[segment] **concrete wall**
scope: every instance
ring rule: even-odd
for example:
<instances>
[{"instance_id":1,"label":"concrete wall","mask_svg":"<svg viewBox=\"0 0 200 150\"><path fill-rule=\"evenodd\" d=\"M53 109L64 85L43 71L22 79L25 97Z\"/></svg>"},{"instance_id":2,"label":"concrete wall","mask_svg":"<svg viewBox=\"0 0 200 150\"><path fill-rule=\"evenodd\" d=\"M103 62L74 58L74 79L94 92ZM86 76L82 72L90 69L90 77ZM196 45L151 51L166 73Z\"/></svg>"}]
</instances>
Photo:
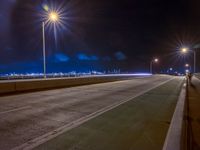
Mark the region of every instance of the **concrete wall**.
<instances>
[{"instance_id":1,"label":"concrete wall","mask_svg":"<svg viewBox=\"0 0 200 150\"><path fill-rule=\"evenodd\" d=\"M15 90L15 83L9 82L7 83L0 83L0 94L5 93L14 92Z\"/></svg>"},{"instance_id":2,"label":"concrete wall","mask_svg":"<svg viewBox=\"0 0 200 150\"><path fill-rule=\"evenodd\" d=\"M24 92L49 89L57 88L61 88L74 86L92 84L107 82L110 82L120 80L124 80L133 78L133 76L98 76L96 77L88 77L70 78L51 79L38 79L28 80L4 81L0 82L0 95L12 93Z\"/></svg>"}]
</instances>

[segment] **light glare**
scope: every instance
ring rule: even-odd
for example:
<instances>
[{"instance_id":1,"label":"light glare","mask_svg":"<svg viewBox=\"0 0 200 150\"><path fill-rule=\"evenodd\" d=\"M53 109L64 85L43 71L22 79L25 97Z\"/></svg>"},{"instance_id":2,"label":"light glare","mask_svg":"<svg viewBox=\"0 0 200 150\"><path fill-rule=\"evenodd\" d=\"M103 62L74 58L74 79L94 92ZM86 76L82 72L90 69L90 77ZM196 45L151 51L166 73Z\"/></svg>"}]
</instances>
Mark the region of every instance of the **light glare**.
<instances>
[{"instance_id":1,"label":"light glare","mask_svg":"<svg viewBox=\"0 0 200 150\"><path fill-rule=\"evenodd\" d=\"M185 67L189 67L189 64L185 64Z\"/></svg>"},{"instance_id":2,"label":"light glare","mask_svg":"<svg viewBox=\"0 0 200 150\"><path fill-rule=\"evenodd\" d=\"M187 73L191 72L187 69L184 71Z\"/></svg>"},{"instance_id":3,"label":"light glare","mask_svg":"<svg viewBox=\"0 0 200 150\"><path fill-rule=\"evenodd\" d=\"M181 52L182 50L182 53L187 53L188 49L189 48L182 48Z\"/></svg>"},{"instance_id":4,"label":"light glare","mask_svg":"<svg viewBox=\"0 0 200 150\"><path fill-rule=\"evenodd\" d=\"M59 20L59 16L58 13L54 12L50 12L49 15L49 20L55 22L57 22Z\"/></svg>"},{"instance_id":5,"label":"light glare","mask_svg":"<svg viewBox=\"0 0 200 150\"><path fill-rule=\"evenodd\" d=\"M154 58L154 62L158 62L158 61L157 57L155 60Z\"/></svg>"}]
</instances>

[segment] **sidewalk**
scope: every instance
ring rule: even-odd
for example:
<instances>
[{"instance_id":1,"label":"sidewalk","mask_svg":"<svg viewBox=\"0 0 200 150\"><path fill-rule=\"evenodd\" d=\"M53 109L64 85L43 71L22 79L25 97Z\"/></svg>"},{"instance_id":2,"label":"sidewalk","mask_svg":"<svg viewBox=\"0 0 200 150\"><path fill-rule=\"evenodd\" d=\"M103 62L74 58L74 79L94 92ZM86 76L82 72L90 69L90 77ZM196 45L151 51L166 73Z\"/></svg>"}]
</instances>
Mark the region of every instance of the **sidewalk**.
<instances>
[{"instance_id":1,"label":"sidewalk","mask_svg":"<svg viewBox=\"0 0 200 150\"><path fill-rule=\"evenodd\" d=\"M187 109L188 115L187 113L188 123L188 135L187 139L188 143L188 149L191 150L200 150L200 80L195 77L193 77L191 84L188 85L187 103Z\"/></svg>"}]
</instances>

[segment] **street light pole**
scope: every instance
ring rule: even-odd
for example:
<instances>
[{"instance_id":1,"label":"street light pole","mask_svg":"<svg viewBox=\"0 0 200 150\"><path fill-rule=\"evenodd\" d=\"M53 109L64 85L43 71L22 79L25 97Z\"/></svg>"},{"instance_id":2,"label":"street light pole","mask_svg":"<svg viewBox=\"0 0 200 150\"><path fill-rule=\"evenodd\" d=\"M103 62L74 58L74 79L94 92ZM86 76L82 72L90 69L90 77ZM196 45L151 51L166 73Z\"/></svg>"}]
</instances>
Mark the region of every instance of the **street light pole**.
<instances>
[{"instance_id":1,"label":"street light pole","mask_svg":"<svg viewBox=\"0 0 200 150\"><path fill-rule=\"evenodd\" d=\"M46 48L45 33L45 26L47 22L50 22L54 24L57 23L55 22L59 23L60 19L59 13L55 11L52 11L48 12L47 16L47 20L45 23L43 20L42 25L43 43L43 70L44 78L47 78L46 71Z\"/></svg>"},{"instance_id":2,"label":"street light pole","mask_svg":"<svg viewBox=\"0 0 200 150\"><path fill-rule=\"evenodd\" d=\"M150 66L150 73L153 74L153 65L154 61L156 64L158 61L158 59L156 58L152 60L151 59Z\"/></svg>"},{"instance_id":3,"label":"street light pole","mask_svg":"<svg viewBox=\"0 0 200 150\"><path fill-rule=\"evenodd\" d=\"M46 78L46 48L45 35L45 22L42 22L42 26L43 36L43 70L44 78Z\"/></svg>"},{"instance_id":4,"label":"street light pole","mask_svg":"<svg viewBox=\"0 0 200 150\"><path fill-rule=\"evenodd\" d=\"M196 52L197 51L193 50L194 56L194 73L196 73Z\"/></svg>"},{"instance_id":5,"label":"street light pole","mask_svg":"<svg viewBox=\"0 0 200 150\"><path fill-rule=\"evenodd\" d=\"M188 48L183 48L181 49L182 53L187 53L188 51L192 51L193 53L194 59L194 63L193 65L194 69L193 67L193 73L196 73L196 49L189 50Z\"/></svg>"},{"instance_id":6,"label":"street light pole","mask_svg":"<svg viewBox=\"0 0 200 150\"><path fill-rule=\"evenodd\" d=\"M150 66L150 73L153 74L153 61L151 59Z\"/></svg>"}]
</instances>

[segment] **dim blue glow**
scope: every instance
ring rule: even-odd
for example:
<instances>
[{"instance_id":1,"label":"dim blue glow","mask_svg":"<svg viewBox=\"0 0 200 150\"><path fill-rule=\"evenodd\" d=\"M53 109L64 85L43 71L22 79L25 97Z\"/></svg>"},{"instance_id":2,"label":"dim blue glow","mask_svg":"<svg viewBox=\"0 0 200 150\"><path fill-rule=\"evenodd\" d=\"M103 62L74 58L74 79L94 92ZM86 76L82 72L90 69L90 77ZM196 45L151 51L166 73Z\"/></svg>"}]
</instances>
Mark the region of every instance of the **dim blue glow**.
<instances>
[{"instance_id":1,"label":"dim blue glow","mask_svg":"<svg viewBox=\"0 0 200 150\"><path fill-rule=\"evenodd\" d=\"M103 61L111 61L112 60L109 56L105 56L104 58L103 56Z\"/></svg>"},{"instance_id":2,"label":"dim blue glow","mask_svg":"<svg viewBox=\"0 0 200 150\"><path fill-rule=\"evenodd\" d=\"M92 60L97 61L99 58L97 56L93 55L89 58Z\"/></svg>"},{"instance_id":3,"label":"dim blue glow","mask_svg":"<svg viewBox=\"0 0 200 150\"><path fill-rule=\"evenodd\" d=\"M126 60L127 57L126 56L123 52L119 51L114 54L116 59L122 61L122 60Z\"/></svg>"},{"instance_id":4,"label":"dim blue glow","mask_svg":"<svg viewBox=\"0 0 200 150\"><path fill-rule=\"evenodd\" d=\"M77 58L80 60L95 61L99 60L99 59L96 55L92 55L90 56L83 53L81 53L77 55Z\"/></svg>"},{"instance_id":5,"label":"dim blue glow","mask_svg":"<svg viewBox=\"0 0 200 150\"><path fill-rule=\"evenodd\" d=\"M59 54L55 54L55 61L58 62L65 62L69 61L70 58L66 55L62 53L57 53Z\"/></svg>"}]
</instances>

